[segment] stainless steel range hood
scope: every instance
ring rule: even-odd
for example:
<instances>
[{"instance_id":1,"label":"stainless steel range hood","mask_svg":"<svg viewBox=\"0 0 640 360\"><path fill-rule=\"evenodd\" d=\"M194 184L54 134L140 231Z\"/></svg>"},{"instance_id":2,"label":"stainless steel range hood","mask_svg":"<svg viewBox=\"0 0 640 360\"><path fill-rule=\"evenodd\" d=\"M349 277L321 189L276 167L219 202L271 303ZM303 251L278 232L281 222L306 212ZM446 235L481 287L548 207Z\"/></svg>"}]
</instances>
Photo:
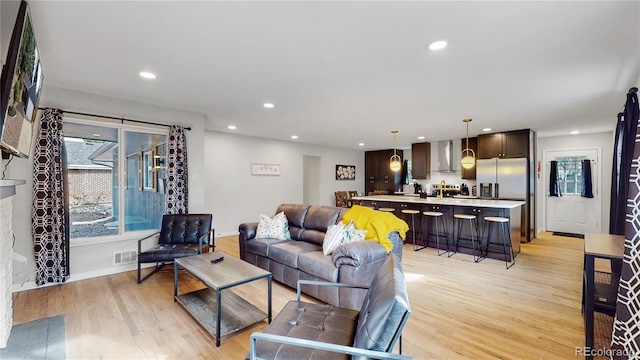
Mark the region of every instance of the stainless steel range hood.
<instances>
[{"instance_id":1,"label":"stainless steel range hood","mask_svg":"<svg viewBox=\"0 0 640 360\"><path fill-rule=\"evenodd\" d=\"M455 172L454 165L454 157L453 140L438 141L436 146L437 152L437 167L435 170L439 172Z\"/></svg>"}]
</instances>

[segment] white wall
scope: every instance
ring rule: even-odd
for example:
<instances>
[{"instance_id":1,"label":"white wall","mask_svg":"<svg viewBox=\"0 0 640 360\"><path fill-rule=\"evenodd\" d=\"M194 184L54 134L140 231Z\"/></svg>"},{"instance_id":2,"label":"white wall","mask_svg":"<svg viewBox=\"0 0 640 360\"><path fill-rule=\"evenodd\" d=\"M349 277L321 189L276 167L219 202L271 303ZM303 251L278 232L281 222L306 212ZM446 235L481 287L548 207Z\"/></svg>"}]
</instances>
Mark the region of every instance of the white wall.
<instances>
[{"instance_id":1,"label":"white wall","mask_svg":"<svg viewBox=\"0 0 640 360\"><path fill-rule=\"evenodd\" d=\"M207 155L204 164L207 183L204 195L206 211L212 213L217 236L237 234L238 227L242 222L258 221L260 213L272 216L280 203L303 203L303 155L319 156L319 177L320 205L334 205L334 191L350 190L364 192L364 152L317 146L288 141L280 141L208 131L205 135L205 151ZM252 163L281 164L281 176L261 176L251 175L250 168ZM335 181L335 166L339 165L356 165L356 179L352 181Z\"/></svg>"},{"instance_id":2,"label":"white wall","mask_svg":"<svg viewBox=\"0 0 640 360\"><path fill-rule=\"evenodd\" d=\"M187 134L189 170L189 187L190 191L189 206L190 212L204 212L206 209L204 196L199 195L205 192L204 163L204 115L195 113L101 96L53 87L44 86L40 107L56 107L65 110L128 118L163 124L174 124L193 128ZM14 204L14 232L16 237L14 252L26 256L28 260L27 265L17 264L14 269L14 290L32 287L35 269L31 231L32 177L32 160L14 158L7 168L7 178L24 179L28 182L17 188ZM71 281L79 279L133 269L134 265L117 267L112 264L113 252L137 249L137 238L123 238L117 241L95 244L77 244L71 243L70 256ZM21 285L26 282L25 288Z\"/></svg>"},{"instance_id":3,"label":"white wall","mask_svg":"<svg viewBox=\"0 0 640 360\"><path fill-rule=\"evenodd\" d=\"M543 155L545 151L552 150L581 149L598 147L602 148L601 157L598 161L598 166L601 171L602 181L599 187L602 207L601 214L601 232L608 233L609 227L609 218L611 179L614 139L613 131L600 133L584 134L550 137L538 137L537 158L541 165L541 170L540 179L536 178L537 185L536 204L536 234L541 231L545 231L545 197L549 190L545 188L545 180L549 175L546 171L546 167L542 163L544 160ZM614 128L617 120L613 115L611 121Z\"/></svg>"}]
</instances>

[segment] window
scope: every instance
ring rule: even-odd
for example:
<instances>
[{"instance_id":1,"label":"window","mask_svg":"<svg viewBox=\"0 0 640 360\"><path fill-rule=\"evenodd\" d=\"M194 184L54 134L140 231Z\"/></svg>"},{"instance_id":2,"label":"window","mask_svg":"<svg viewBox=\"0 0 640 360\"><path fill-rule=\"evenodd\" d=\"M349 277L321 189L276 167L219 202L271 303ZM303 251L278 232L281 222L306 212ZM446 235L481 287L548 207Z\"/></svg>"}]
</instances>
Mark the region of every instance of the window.
<instances>
[{"instance_id":1,"label":"window","mask_svg":"<svg viewBox=\"0 0 640 360\"><path fill-rule=\"evenodd\" d=\"M156 187L156 183L157 181L155 177L156 171L155 173L155 168L153 165L153 155L151 151L144 151L142 158L142 186L144 191L155 191Z\"/></svg>"},{"instance_id":2,"label":"window","mask_svg":"<svg viewBox=\"0 0 640 360\"><path fill-rule=\"evenodd\" d=\"M581 195L582 173L581 161L587 157L585 156L568 156L566 157L556 157L557 165L558 186L562 195L573 194Z\"/></svg>"},{"instance_id":3,"label":"window","mask_svg":"<svg viewBox=\"0 0 640 360\"><path fill-rule=\"evenodd\" d=\"M406 160L406 165L407 163L406 170L406 175L405 184L408 185L413 183L412 172L412 161L410 160Z\"/></svg>"},{"instance_id":4,"label":"window","mask_svg":"<svg viewBox=\"0 0 640 360\"><path fill-rule=\"evenodd\" d=\"M158 229L164 209L164 157L166 153L167 131L126 126L119 124L106 124L65 119L64 127L69 191L70 239L120 235L126 232L154 229Z\"/></svg>"}]
</instances>

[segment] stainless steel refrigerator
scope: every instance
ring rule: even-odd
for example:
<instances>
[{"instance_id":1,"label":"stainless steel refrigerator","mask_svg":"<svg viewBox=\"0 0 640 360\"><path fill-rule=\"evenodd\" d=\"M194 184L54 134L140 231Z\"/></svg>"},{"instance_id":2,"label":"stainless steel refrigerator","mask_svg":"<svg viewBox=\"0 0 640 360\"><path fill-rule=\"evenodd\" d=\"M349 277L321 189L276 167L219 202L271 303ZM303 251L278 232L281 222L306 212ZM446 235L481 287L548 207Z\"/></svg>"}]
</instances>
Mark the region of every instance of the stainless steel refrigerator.
<instances>
[{"instance_id":1,"label":"stainless steel refrigerator","mask_svg":"<svg viewBox=\"0 0 640 360\"><path fill-rule=\"evenodd\" d=\"M530 241L533 221L531 220L533 206L532 205L533 199L532 192L529 191L531 183L531 165L527 158L511 158L507 159L485 159L477 160L477 168L476 178L481 194L483 187L487 184L491 184L491 196L483 196L504 200L519 200L527 202L522 208L521 221L521 227L525 241Z\"/></svg>"}]
</instances>

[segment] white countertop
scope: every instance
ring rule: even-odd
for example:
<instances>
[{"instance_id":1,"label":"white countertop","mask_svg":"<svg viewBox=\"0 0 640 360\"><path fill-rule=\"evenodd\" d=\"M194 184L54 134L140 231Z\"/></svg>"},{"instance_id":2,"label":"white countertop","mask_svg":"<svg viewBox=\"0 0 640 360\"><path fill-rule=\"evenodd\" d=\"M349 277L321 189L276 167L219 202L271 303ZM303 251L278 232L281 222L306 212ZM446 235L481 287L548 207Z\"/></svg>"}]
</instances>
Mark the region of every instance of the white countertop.
<instances>
[{"instance_id":1,"label":"white countertop","mask_svg":"<svg viewBox=\"0 0 640 360\"><path fill-rule=\"evenodd\" d=\"M434 204L473 207L502 208L510 209L525 205L525 201L503 200L480 199L476 198L469 199L467 198L448 198L438 199L435 197L421 198L413 196L383 195L376 195L374 196L364 196L352 197L357 200L382 201L412 203Z\"/></svg>"},{"instance_id":2,"label":"white countertop","mask_svg":"<svg viewBox=\"0 0 640 360\"><path fill-rule=\"evenodd\" d=\"M394 192L395 195L399 195L410 196L419 197L419 194L412 193L400 192Z\"/></svg>"}]
</instances>

